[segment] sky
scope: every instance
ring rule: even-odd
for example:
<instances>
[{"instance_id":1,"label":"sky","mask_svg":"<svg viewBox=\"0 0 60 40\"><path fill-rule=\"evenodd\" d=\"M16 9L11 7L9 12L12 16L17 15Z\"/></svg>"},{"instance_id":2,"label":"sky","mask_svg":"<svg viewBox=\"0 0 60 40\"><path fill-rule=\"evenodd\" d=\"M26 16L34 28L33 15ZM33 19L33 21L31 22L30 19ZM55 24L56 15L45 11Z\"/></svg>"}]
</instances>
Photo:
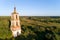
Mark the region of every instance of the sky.
<instances>
[{"instance_id":1,"label":"sky","mask_svg":"<svg viewBox=\"0 0 60 40\"><path fill-rule=\"evenodd\" d=\"M15 5L16 9L20 16L60 16L60 0L0 0L0 16L10 16L12 13L14 9L14 7Z\"/></svg>"}]
</instances>

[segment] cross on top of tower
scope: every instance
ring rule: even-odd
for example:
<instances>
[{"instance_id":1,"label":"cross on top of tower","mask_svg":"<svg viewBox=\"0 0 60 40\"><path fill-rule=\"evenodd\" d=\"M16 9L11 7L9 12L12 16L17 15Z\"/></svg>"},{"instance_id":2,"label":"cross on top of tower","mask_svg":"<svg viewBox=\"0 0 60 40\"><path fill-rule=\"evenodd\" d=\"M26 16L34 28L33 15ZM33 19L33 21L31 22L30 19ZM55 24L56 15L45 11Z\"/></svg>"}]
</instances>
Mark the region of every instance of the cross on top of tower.
<instances>
[{"instance_id":1,"label":"cross on top of tower","mask_svg":"<svg viewBox=\"0 0 60 40\"><path fill-rule=\"evenodd\" d=\"M16 12L16 7L14 7L14 12Z\"/></svg>"},{"instance_id":2,"label":"cross on top of tower","mask_svg":"<svg viewBox=\"0 0 60 40\"><path fill-rule=\"evenodd\" d=\"M17 12L16 11L16 7L14 5L14 10L12 14L16 14Z\"/></svg>"}]
</instances>

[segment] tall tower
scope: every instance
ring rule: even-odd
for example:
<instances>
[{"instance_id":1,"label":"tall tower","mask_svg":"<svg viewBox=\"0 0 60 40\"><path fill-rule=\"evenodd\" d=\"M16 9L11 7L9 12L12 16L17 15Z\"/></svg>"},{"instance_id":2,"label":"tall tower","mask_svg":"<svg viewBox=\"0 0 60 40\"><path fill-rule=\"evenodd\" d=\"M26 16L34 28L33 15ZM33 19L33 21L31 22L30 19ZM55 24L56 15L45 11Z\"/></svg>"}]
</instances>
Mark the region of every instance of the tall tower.
<instances>
[{"instance_id":1,"label":"tall tower","mask_svg":"<svg viewBox=\"0 0 60 40\"><path fill-rule=\"evenodd\" d=\"M19 17L19 15L16 11L16 7L14 7L14 11L11 16L11 24L10 28L12 32L13 37L16 37L21 34L21 27Z\"/></svg>"}]
</instances>

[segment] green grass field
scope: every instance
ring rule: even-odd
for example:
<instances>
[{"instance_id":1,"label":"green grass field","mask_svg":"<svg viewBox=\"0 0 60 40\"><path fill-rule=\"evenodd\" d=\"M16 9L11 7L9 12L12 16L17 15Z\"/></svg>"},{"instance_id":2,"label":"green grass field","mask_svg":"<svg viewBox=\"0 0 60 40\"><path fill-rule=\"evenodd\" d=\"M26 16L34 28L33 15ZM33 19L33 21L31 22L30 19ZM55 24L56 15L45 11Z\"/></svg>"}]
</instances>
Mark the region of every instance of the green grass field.
<instances>
[{"instance_id":1,"label":"green grass field","mask_svg":"<svg viewBox=\"0 0 60 40\"><path fill-rule=\"evenodd\" d=\"M21 24L22 34L19 36L15 38L12 37L12 34L9 28L10 25L9 24L10 16L0 16L0 40L60 40L60 17L54 16L44 16L46 17L42 16L20 16L20 20Z\"/></svg>"}]
</instances>

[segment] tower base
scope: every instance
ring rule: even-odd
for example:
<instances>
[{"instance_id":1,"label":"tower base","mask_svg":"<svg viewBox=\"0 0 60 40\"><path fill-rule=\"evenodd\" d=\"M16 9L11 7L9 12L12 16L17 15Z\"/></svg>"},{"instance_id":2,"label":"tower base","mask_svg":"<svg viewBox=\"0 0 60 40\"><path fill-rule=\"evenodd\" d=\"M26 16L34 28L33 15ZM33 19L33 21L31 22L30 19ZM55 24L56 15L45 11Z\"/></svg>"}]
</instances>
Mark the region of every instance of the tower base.
<instances>
[{"instance_id":1,"label":"tower base","mask_svg":"<svg viewBox=\"0 0 60 40\"><path fill-rule=\"evenodd\" d=\"M16 31L12 31L13 37L16 37L20 35L21 34L21 30L14 30Z\"/></svg>"}]
</instances>

